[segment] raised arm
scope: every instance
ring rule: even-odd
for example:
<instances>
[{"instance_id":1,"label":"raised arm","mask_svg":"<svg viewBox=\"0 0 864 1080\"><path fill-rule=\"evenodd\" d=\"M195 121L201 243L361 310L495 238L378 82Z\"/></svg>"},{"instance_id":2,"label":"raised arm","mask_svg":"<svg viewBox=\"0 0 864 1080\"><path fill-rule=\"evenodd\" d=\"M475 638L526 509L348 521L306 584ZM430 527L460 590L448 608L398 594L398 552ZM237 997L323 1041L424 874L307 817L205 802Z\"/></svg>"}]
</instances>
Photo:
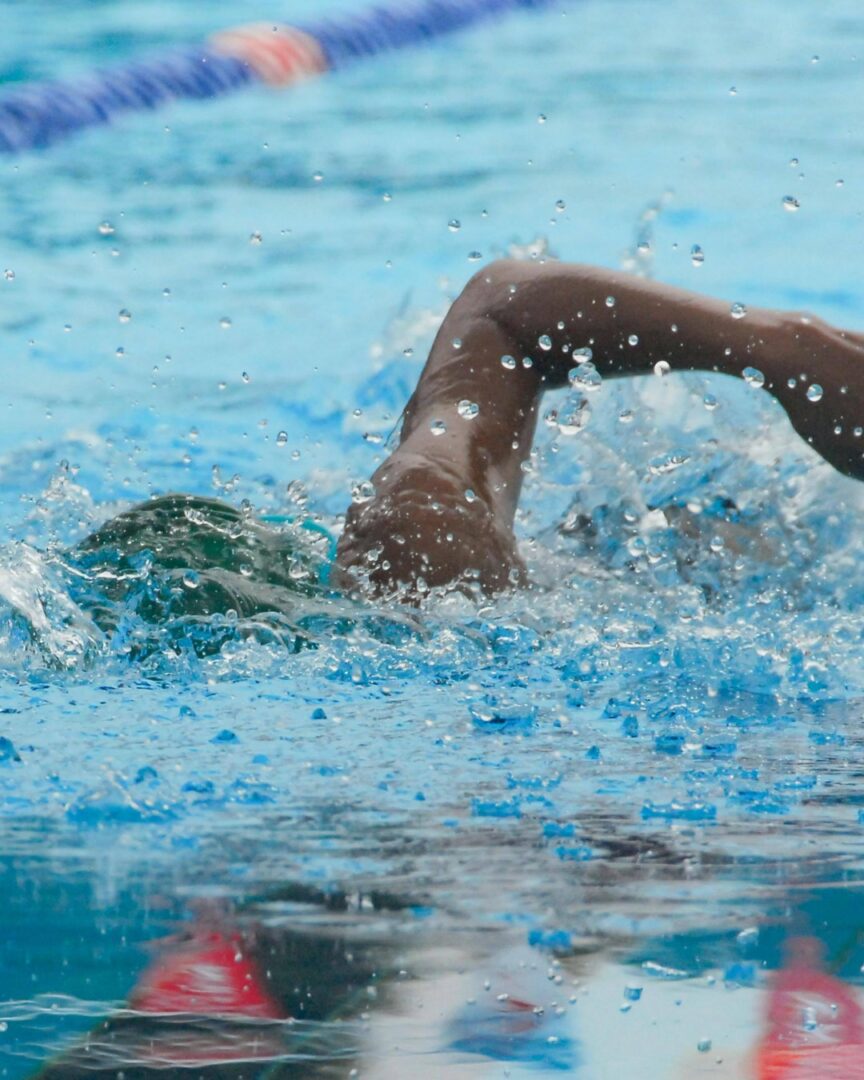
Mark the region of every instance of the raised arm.
<instances>
[{"instance_id":1,"label":"raised arm","mask_svg":"<svg viewBox=\"0 0 864 1080\"><path fill-rule=\"evenodd\" d=\"M367 577L379 592L404 587L417 591L472 577L489 593L519 582L524 575L511 529L522 482L522 465L530 451L543 389L565 386L577 350L590 349L593 363L604 377L650 374L661 361L674 370L702 370L740 376L746 367L760 370L768 390L780 401L798 432L839 471L864 479L864 356L862 337L834 329L817 318L762 309L749 309L608 270L572 264L499 261L485 268L470 281L445 318L405 414L399 446L372 477L376 495L367 503L350 508L336 561L344 576Z\"/></svg>"}]
</instances>

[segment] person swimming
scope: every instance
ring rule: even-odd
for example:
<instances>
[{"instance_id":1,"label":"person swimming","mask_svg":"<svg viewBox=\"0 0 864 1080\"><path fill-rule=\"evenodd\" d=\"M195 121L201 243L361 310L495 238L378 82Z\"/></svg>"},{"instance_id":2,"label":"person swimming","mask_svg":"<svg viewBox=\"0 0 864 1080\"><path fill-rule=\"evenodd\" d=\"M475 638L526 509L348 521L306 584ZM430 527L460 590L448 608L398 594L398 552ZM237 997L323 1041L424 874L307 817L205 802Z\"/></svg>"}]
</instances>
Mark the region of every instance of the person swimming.
<instances>
[{"instance_id":1,"label":"person swimming","mask_svg":"<svg viewBox=\"0 0 864 1080\"><path fill-rule=\"evenodd\" d=\"M840 472L864 480L864 335L837 329L810 315L734 305L622 273L578 264L501 260L488 265L471 279L446 316L403 416L399 444L372 476L373 497L350 507L329 575L329 585L348 595L396 596L414 601L431 589L470 586L490 595L528 582L513 529L526 460L531 451L541 399L546 390L566 386L571 369L593 365L604 379L646 375L658 370L714 372L757 380L779 401L799 435ZM149 621L182 609L203 616L232 610L242 617L284 608L293 594L313 591L327 576L326 551L305 550L294 527L290 536L215 500L170 494L144 503L109 522L81 544L75 553L94 571L110 563L118 577L148 574L143 557L155 558L163 572L159 588L148 593ZM191 588L178 588L191 574L198 575Z\"/></svg>"},{"instance_id":2,"label":"person swimming","mask_svg":"<svg viewBox=\"0 0 864 1080\"><path fill-rule=\"evenodd\" d=\"M864 338L807 315L736 306L622 273L576 264L501 260L486 267L472 278L443 321L417 386L405 410L399 445L372 477L375 498L350 508L337 553L335 579L350 588L352 571L362 568L375 591L413 593L474 577L488 594L525 582L526 574L512 529L526 462L531 449L543 391L565 386L571 369L591 362L603 379L651 374L659 363L675 371L705 371L740 376L748 369L782 405L797 432L841 473L864 479Z\"/></svg>"}]
</instances>

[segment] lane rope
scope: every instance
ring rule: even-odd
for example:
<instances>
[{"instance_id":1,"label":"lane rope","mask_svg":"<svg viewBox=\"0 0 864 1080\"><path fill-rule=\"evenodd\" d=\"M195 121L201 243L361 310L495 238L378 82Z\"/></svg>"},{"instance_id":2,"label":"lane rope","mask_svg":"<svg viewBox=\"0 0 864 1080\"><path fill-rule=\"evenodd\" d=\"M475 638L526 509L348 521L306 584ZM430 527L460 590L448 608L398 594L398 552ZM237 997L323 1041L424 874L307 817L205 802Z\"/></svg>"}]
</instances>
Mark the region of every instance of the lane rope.
<instances>
[{"instance_id":1,"label":"lane rope","mask_svg":"<svg viewBox=\"0 0 864 1080\"><path fill-rule=\"evenodd\" d=\"M209 100L256 83L284 87L387 51L419 45L513 10L546 7L552 0L398 0L351 15L322 19L308 26L260 23L218 32L202 44L178 48L125 64L101 69L75 79L25 84L0 95L0 152L15 153L45 147L86 128L109 123L124 113L155 109L174 100Z\"/></svg>"}]
</instances>

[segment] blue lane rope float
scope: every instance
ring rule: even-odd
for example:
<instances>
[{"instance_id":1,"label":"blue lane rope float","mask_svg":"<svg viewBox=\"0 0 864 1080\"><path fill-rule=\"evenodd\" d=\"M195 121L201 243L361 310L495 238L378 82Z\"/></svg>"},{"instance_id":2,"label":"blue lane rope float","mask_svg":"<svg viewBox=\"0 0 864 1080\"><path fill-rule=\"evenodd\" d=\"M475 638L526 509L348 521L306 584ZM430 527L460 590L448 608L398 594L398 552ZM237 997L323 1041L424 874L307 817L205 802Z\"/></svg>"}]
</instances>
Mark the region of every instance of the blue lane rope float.
<instances>
[{"instance_id":1,"label":"blue lane rope float","mask_svg":"<svg viewBox=\"0 0 864 1080\"><path fill-rule=\"evenodd\" d=\"M512 10L545 7L552 0L403 0L339 18L326 18L302 27L265 23L219 32L201 45L178 48L121 66L98 70L73 80L27 84L0 96L0 152L14 153L49 145L80 130L107 123L125 112L150 110L175 99L210 99L257 82L282 87L390 50L420 44Z\"/></svg>"}]
</instances>

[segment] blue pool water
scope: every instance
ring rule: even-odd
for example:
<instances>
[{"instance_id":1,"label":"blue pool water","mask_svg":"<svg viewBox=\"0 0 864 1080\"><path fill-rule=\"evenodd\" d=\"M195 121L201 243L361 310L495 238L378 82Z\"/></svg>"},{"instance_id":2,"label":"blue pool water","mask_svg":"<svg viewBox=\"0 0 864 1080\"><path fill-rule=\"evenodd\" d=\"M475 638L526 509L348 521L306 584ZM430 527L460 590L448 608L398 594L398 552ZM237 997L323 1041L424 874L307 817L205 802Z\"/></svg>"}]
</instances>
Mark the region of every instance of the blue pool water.
<instances>
[{"instance_id":1,"label":"blue pool water","mask_svg":"<svg viewBox=\"0 0 864 1080\"><path fill-rule=\"evenodd\" d=\"M309 514L337 534L353 488L376 468L446 306L485 258L543 253L637 271L746 304L806 308L842 326L864 326L858 243L864 158L856 108L864 33L854 2L731 4L564 1L546 11L510 17L424 50L395 54L281 94L256 89L206 105L179 105L23 158L0 160L0 321L4 380L0 397L0 894L6 924L0 951L0 1076L100 1075L254 1076L491 1077L571 1072L586 1077L750 1076L747 1054L759 1038L766 990L788 935L821 936L834 973L861 983L862 776L862 491L798 442L777 406L743 381L679 375L602 386L583 432L542 424L518 525L536 588L480 606L452 597L417 613L330 600L310 615L316 646L296 653L266 628L205 626L224 645L201 657L172 623L137 657L135 615L108 637L90 619L63 551L113 514L156 492L192 491L272 514ZM275 12L251 3L4 2L0 68L3 82L69 74L258 17L306 17L352 5L308 0ZM199 1007L194 1021L143 1018L142 990L183 963L228 971L219 945L253 958L288 1021ZM549 399L562 418L580 403Z\"/></svg>"}]
</instances>

